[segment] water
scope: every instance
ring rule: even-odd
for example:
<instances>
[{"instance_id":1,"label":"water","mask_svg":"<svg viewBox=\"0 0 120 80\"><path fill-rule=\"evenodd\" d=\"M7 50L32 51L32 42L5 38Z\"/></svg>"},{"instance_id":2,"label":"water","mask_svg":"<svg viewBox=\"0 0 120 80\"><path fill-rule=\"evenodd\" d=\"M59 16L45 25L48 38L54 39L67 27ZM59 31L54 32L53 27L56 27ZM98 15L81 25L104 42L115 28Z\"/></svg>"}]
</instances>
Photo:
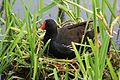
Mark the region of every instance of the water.
<instances>
[{"instance_id":1,"label":"water","mask_svg":"<svg viewBox=\"0 0 120 80\"><path fill-rule=\"evenodd\" d=\"M24 12L23 3L22 5L21 0L16 0L16 2L13 8L13 13L19 13L20 15L20 17L23 21L24 17ZM53 7L53 8L48 10L46 14L45 12L43 15L43 20L50 18L56 19L57 12L58 10L57 6ZM31 5L30 12L33 16L34 13L35 5L37 6L37 0L33 0ZM46 0L44 2L43 1L44 7L52 2L50 0ZM30 1L31 0L24 0L26 6L28 6ZM47 14L51 14L51 16L50 16ZM12 3L12 0L11 1Z\"/></svg>"},{"instance_id":2,"label":"water","mask_svg":"<svg viewBox=\"0 0 120 80\"><path fill-rule=\"evenodd\" d=\"M22 2L20 0L16 0L16 1L13 7L13 11L11 12L18 14L19 12L20 18L22 21L24 18L24 8ZM43 21L50 18L55 20L56 18L58 9L56 5L55 7L54 7L50 9L46 12L43 14ZM116 40L117 38L117 34L114 34L117 33L118 31L118 27L119 29L118 23L116 26L115 24L114 31L115 32L113 35L114 37L114 42L115 40L116 42L117 48L120 44L119 40L120 42L120 35L117 41ZM35 4L37 7L37 0L33 0L30 8L30 12L33 16L34 12ZM87 5L87 8L90 10L92 10L92 0L88 0L86 1ZM120 9L120 4L119 6L120 1L118 0L117 1L116 9L115 12L117 16L119 14L118 10L120 10L119 7ZM106 8L105 13L108 15L106 15L108 20L110 20L111 16L109 15L111 15L109 10L108 9L106 5L105 10ZM87 19L85 11L81 10L81 16L84 20L88 20ZM52 2L53 1L48 0L44 0L43 4L44 2L44 7ZM28 6L30 1L31 0L24 0L26 6ZM5 17L5 13L4 15L5 11L3 10L2 18L4 19ZM109 0L107 1L109 1L111 5L113 5L113 1ZM100 0L100 7L102 4L102 0ZM65 20L69 19L66 15L65 17ZM81 1L81 5L84 6L83 2L82 1L82 0ZM4 29L5 29L3 25L2 28L4 33ZM3 0L0 0L0 2L1 4ZM10 2L11 4L13 0L10 0ZM0 37L1 40L3 38L1 37Z\"/></svg>"},{"instance_id":3,"label":"water","mask_svg":"<svg viewBox=\"0 0 120 80\"><path fill-rule=\"evenodd\" d=\"M23 21L24 15L24 10L23 5L20 0L16 0L15 5L13 7L13 13L17 13L18 14L19 12L20 16L20 17ZM43 21L46 19L53 18L51 19L56 19L58 9L56 5L55 7L52 8L47 11L47 14L46 11L43 15ZM36 4L37 7L37 0L33 0L35 1L32 1L32 4L30 9L30 13L33 14L34 14L34 9ZM110 20L111 16L109 15L111 15L109 10L106 5L105 9L105 13L108 15L106 15L108 20ZM92 0L88 0L86 1L87 5L87 8L90 10L92 10ZM120 4L120 1L118 0L117 1L116 9L115 12L117 16L119 13L118 11L120 7L119 2ZM84 20L88 20L87 19L85 12L86 11L81 10L81 15ZM44 0L43 4L44 2L44 7L52 2L53 1L48 0ZM118 23L116 26L115 24L114 31L115 32L117 33L118 31L118 27L119 29ZM31 0L24 0L26 6L28 6L30 1ZM116 40L117 34L112 35L114 36L114 42ZM111 5L113 5L113 1L109 0L107 1L109 1ZM102 0L100 0L100 7L102 4ZM69 19L66 15L65 17L65 20ZM81 1L81 5L84 6L83 2L82 1L82 0ZM117 41L120 41L120 37L119 35L119 40ZM50 14L51 14L51 16L47 15ZM119 47L118 43L117 44ZM12 0L11 1L12 3Z\"/></svg>"},{"instance_id":4,"label":"water","mask_svg":"<svg viewBox=\"0 0 120 80\"><path fill-rule=\"evenodd\" d=\"M21 1L22 0L16 0L16 1L13 7L13 11L11 12L18 14L19 12L20 18L22 21L24 18L24 10L23 5ZM57 6L56 6L52 8L47 11L47 14L46 11L43 15L43 21L46 19L50 18L55 19L56 19L57 12L58 10ZM35 4L37 7L37 0L33 0L32 3L30 10L30 12L33 16L34 12ZM92 0L88 0L86 1L87 5L87 8L90 10L92 10ZM107 18L109 21L111 16L109 15L111 15L109 10L108 9L106 5L106 9L105 12L107 15L108 13ZM87 18L85 12L86 11L81 10L81 17L86 20L87 20ZM43 4L44 2L44 7L52 2L51 0L44 0L44 1ZM116 6L119 6L116 8L115 12L118 16L118 10L117 9L120 8L120 5L117 4ZM30 1L31 0L24 0L26 6L28 6ZM113 5L113 1L109 0L107 1L109 1L111 5ZM100 7L102 4L102 0L100 0ZM82 1L82 0L81 1L81 5L84 6L83 2ZM1 4L3 0L0 0L0 2ZM10 0L10 2L11 4L13 0ZM120 3L120 1L118 0L117 0L118 2L116 3ZM50 14L51 14L51 16L47 15ZM68 19L66 16L65 19ZM4 15L3 16L4 18Z\"/></svg>"},{"instance_id":5,"label":"water","mask_svg":"<svg viewBox=\"0 0 120 80\"><path fill-rule=\"evenodd\" d=\"M16 0L16 1L13 7L13 11L11 12L18 14L19 12L20 18L22 21L24 18L24 8L22 3L21 0ZM58 7L56 6L52 8L47 11L43 14L43 21L50 18L55 20L57 15ZM119 47L120 45L120 41L119 43L120 39L120 35L117 41L116 40L117 38L117 34L115 34L119 31L118 30L119 27L117 23L114 28L114 32L116 33L113 34L114 38L114 42L115 40L116 42L117 47ZM30 8L30 12L33 16L34 13L35 5L37 6L37 0L33 0ZM105 13L108 15L106 15L108 20L110 20L111 16L109 15L111 15L109 10L106 5L105 9ZM92 0L88 0L86 1L87 5L87 8L90 10L92 10ZM120 6L120 4L119 6L120 1L118 0L117 1L117 3L115 11L116 15L120 14L119 13L118 9L119 11L120 9L119 10ZM81 11L81 17L85 20L87 20L86 12L82 10ZM53 2L49 0L44 0L43 5L44 3L44 7L49 4ZM28 6L30 1L31 0L24 0L26 6ZM5 17L5 13L4 15L5 11L3 10L2 18L4 19ZM109 0L107 1L109 1L111 5L113 5L113 1ZM100 0L100 8L102 4L102 0ZM69 19L66 15L65 17L65 20ZM84 6L83 2L82 1L82 0L81 1L81 5ZM5 29L3 25L2 28L4 33L4 29ZM3 0L0 0L0 2L1 4ZM10 0L10 2L11 4L13 0ZM1 39L2 39L1 35L0 38Z\"/></svg>"}]
</instances>

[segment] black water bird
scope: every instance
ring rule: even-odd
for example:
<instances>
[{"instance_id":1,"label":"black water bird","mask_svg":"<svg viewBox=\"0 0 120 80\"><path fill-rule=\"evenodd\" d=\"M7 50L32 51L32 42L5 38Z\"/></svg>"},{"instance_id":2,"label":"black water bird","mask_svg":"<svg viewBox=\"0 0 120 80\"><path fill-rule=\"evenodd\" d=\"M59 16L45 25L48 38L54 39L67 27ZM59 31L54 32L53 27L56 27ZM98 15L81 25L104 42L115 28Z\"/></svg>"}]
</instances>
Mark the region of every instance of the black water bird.
<instances>
[{"instance_id":1,"label":"black water bird","mask_svg":"<svg viewBox=\"0 0 120 80\"><path fill-rule=\"evenodd\" d=\"M39 27L43 30L44 28L46 31L43 42L44 42L45 45L46 43L50 38L51 40L49 45L48 54L51 54L55 57L61 59L67 59L65 58L71 59L76 57L73 49L71 44L72 40L74 42L80 43L84 34L85 28L87 21L85 22L78 23L76 24L63 27L57 30L58 25L57 25L55 21L51 19L47 19L47 21L46 19L41 27ZM88 38L94 40L94 31L93 29L89 30L89 29L92 25L93 21L91 21L93 20L89 21L87 29L83 42L84 44L86 41L87 46L89 43L87 39L87 37L90 37ZM81 48L81 54L82 52L84 47ZM75 46L79 49L80 46ZM46 52L47 54L47 49Z\"/></svg>"}]
</instances>

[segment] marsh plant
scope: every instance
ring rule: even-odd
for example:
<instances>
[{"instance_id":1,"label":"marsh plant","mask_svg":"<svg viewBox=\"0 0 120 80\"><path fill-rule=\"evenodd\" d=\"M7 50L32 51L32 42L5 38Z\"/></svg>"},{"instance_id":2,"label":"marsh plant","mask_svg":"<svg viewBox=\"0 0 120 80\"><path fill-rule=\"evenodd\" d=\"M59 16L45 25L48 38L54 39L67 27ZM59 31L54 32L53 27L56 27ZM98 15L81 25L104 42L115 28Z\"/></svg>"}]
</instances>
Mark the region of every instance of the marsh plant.
<instances>
[{"instance_id":1,"label":"marsh plant","mask_svg":"<svg viewBox=\"0 0 120 80\"><path fill-rule=\"evenodd\" d=\"M109 1L107 0L102 0L102 5L100 6L99 0L91 0L92 6L92 10L87 9L87 5L85 1L86 0L50 0L53 2L43 7L43 2L46 0L37 0L37 5L36 5L34 10L34 14L30 14L31 3L32 5L33 0L30 0L27 7L23 0L21 0L23 7L24 5L23 11L24 9L24 18L25 19L21 20L18 12L18 14L12 12L14 4L15 4L16 0L12 0L11 4L10 5L9 0L4 0L5 18L0 17L0 21L1 21L3 25L0 25L0 29L2 38L0 41L0 73L2 77L2 79L31 79L35 80L48 79L53 79L57 80L66 79L64 80L72 79L79 80L77 79L92 80L97 80L108 79L119 80L120 78L120 51L116 46L114 41L113 40L113 31L115 24L119 24L120 26L120 13L118 16L115 12L116 6L116 0L112 0L114 5L110 5ZM62 22L61 19L62 16L58 16L56 13L56 22L59 23L60 27L62 27L66 23L78 23L84 20L81 14L81 10L84 10L87 18L88 18L87 25L91 18L93 19L93 26L95 34L95 42L88 38L89 44L91 45L82 44L82 42L80 43L75 43L73 42L71 43L75 53L76 56L77 57L71 60L63 59L49 58L44 56L44 51L49 44L50 40L43 46L43 40L42 42L45 32L46 31L39 31L39 27L41 27L37 25L42 25L43 15L46 11L50 9L55 6L56 6L61 9L64 13L69 19L68 21ZM92 51L91 53L87 52L85 54L85 48L82 54L80 55L80 51L77 50L75 45L79 45L87 47L91 47ZM107 7L110 12L110 20L105 16L109 14L104 13L106 9L105 6L107 6ZM97 30L97 26L99 26L100 33L98 35ZM82 1L84 4L84 6L79 5ZM3 31L2 26L4 26L5 31ZM101 39L101 41L98 40ZM112 46L113 48L110 47Z\"/></svg>"}]
</instances>

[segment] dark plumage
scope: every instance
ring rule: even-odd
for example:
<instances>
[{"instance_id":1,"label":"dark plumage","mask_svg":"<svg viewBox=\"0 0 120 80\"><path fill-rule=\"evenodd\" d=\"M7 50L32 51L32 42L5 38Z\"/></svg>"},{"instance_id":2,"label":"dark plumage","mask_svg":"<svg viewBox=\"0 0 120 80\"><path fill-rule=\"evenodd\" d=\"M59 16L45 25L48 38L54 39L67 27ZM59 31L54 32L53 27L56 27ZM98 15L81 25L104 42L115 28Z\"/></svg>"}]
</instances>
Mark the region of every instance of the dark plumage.
<instances>
[{"instance_id":1,"label":"dark plumage","mask_svg":"<svg viewBox=\"0 0 120 80\"><path fill-rule=\"evenodd\" d=\"M74 42L80 43L82 39L82 35L83 36L86 24L86 22L82 22L77 24L72 25L61 28L58 31L57 28L58 27L55 21L51 19L46 19L48 20L45 20L43 24L40 28L43 29L47 30L46 31L44 38L44 44L50 39L51 39L48 52L49 52L50 55L51 53L54 57L58 58L62 58L67 59L65 58L71 59L75 57L75 54L73 49L72 48L71 44L72 40ZM89 32L87 29L83 43L85 43L86 40L87 44L89 44L87 38L88 37L93 40L94 38L94 30L90 30ZM94 21L90 21L88 25L88 30L89 28L92 24L90 24ZM83 47L82 46L81 52L83 51ZM77 46L78 50L80 46Z\"/></svg>"}]
</instances>

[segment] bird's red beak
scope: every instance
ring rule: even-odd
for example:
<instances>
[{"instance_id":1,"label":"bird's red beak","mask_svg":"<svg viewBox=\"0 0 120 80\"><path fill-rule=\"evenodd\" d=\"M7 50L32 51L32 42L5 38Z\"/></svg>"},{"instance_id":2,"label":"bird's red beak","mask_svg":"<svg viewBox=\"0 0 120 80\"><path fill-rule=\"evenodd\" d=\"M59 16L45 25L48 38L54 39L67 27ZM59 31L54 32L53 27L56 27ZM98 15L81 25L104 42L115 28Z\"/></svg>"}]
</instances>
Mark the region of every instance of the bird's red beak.
<instances>
[{"instance_id":1,"label":"bird's red beak","mask_svg":"<svg viewBox=\"0 0 120 80\"><path fill-rule=\"evenodd\" d=\"M45 27L46 21L44 21L43 25L39 28L43 30Z\"/></svg>"}]
</instances>

